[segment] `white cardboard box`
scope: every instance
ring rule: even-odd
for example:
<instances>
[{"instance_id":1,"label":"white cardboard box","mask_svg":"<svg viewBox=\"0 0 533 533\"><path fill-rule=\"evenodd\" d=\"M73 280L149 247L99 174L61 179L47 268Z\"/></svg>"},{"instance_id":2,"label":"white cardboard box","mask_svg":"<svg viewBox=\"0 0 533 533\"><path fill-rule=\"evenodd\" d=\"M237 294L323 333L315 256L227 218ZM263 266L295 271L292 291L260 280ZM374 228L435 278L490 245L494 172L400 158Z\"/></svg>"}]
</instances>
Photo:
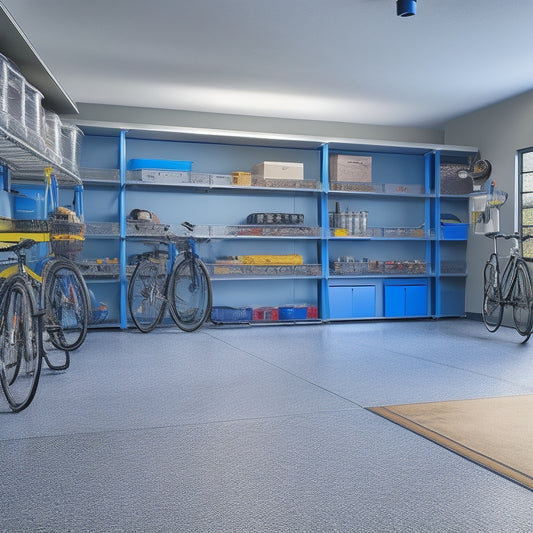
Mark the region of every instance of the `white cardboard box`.
<instances>
[{"instance_id":1,"label":"white cardboard box","mask_svg":"<svg viewBox=\"0 0 533 533\"><path fill-rule=\"evenodd\" d=\"M142 182L158 184L173 184L190 183L191 179L191 172L183 171L166 171L146 169L132 172L138 172L137 176Z\"/></svg>"},{"instance_id":2,"label":"white cardboard box","mask_svg":"<svg viewBox=\"0 0 533 533\"><path fill-rule=\"evenodd\" d=\"M331 154L329 160L329 173L330 181L351 182L366 183L372 181L372 156L356 156L340 154Z\"/></svg>"},{"instance_id":3,"label":"white cardboard box","mask_svg":"<svg viewBox=\"0 0 533 533\"><path fill-rule=\"evenodd\" d=\"M304 179L303 163L295 162L281 162L265 161L256 165L252 169L252 175L255 176L266 179Z\"/></svg>"}]
</instances>

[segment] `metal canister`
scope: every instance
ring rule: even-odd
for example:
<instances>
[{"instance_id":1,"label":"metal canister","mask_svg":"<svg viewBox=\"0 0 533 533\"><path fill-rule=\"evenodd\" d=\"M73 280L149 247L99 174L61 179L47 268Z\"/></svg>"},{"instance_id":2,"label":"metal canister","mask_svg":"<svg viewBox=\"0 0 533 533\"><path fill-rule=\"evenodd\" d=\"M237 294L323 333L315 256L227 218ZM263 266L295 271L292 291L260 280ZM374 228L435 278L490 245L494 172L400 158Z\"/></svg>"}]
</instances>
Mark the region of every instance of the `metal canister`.
<instances>
[{"instance_id":1,"label":"metal canister","mask_svg":"<svg viewBox=\"0 0 533 533\"><path fill-rule=\"evenodd\" d=\"M339 222L337 227L339 228L346 229L346 214L343 212L342 211L339 215Z\"/></svg>"},{"instance_id":2,"label":"metal canister","mask_svg":"<svg viewBox=\"0 0 533 533\"><path fill-rule=\"evenodd\" d=\"M360 212L353 212L353 221L352 234L358 236L356 235L360 235Z\"/></svg>"},{"instance_id":3,"label":"metal canister","mask_svg":"<svg viewBox=\"0 0 533 533\"><path fill-rule=\"evenodd\" d=\"M363 210L360 214L360 230L361 234L366 235L367 231L367 222L368 212Z\"/></svg>"},{"instance_id":4,"label":"metal canister","mask_svg":"<svg viewBox=\"0 0 533 533\"><path fill-rule=\"evenodd\" d=\"M349 212L347 208L345 215L346 217L346 227L348 235L352 235L353 227L353 214L350 212Z\"/></svg>"}]
</instances>

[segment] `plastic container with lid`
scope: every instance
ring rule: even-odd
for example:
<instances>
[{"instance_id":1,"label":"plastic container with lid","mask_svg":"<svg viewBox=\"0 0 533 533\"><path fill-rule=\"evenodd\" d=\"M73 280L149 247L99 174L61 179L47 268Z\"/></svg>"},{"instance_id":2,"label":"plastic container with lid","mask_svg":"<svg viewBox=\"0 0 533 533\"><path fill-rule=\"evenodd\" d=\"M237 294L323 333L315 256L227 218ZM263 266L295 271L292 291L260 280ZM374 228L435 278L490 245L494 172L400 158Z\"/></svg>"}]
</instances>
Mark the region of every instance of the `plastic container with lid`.
<instances>
[{"instance_id":1,"label":"plastic container with lid","mask_svg":"<svg viewBox=\"0 0 533 533\"><path fill-rule=\"evenodd\" d=\"M25 80L24 78L14 63L4 56L0 54L0 127L4 128L10 133L22 139L26 139L25 116Z\"/></svg>"},{"instance_id":2,"label":"plastic container with lid","mask_svg":"<svg viewBox=\"0 0 533 533\"><path fill-rule=\"evenodd\" d=\"M46 145L44 139L44 127L45 122L44 115L44 110L42 106L43 94L29 83L25 81L25 124L28 143L41 152L44 152Z\"/></svg>"},{"instance_id":3,"label":"plastic container with lid","mask_svg":"<svg viewBox=\"0 0 533 533\"><path fill-rule=\"evenodd\" d=\"M61 148L62 164L69 170L76 172L78 172L79 163L81 151L81 146L83 135L82 131L76 126L72 124L63 124L61 127Z\"/></svg>"},{"instance_id":4,"label":"plastic container with lid","mask_svg":"<svg viewBox=\"0 0 533 533\"><path fill-rule=\"evenodd\" d=\"M61 148L62 146L61 140L62 130L61 132L62 123L58 115L54 112L45 110L44 116L45 120L44 126L45 140L47 150L47 154L50 159L56 163L62 164Z\"/></svg>"}]
</instances>

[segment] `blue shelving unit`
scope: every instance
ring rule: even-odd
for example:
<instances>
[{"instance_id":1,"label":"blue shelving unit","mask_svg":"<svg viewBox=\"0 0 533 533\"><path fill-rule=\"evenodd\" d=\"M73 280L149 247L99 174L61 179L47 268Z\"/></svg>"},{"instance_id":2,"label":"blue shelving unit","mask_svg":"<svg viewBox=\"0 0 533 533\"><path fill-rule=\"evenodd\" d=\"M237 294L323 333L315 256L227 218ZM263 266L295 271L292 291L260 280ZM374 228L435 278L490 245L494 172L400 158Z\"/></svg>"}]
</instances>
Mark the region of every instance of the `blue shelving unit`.
<instances>
[{"instance_id":1,"label":"blue shelving unit","mask_svg":"<svg viewBox=\"0 0 533 533\"><path fill-rule=\"evenodd\" d=\"M273 139L252 136L239 138L223 135L131 130L94 130L86 126L81 167L100 167L103 173L116 172L115 180L97 179L94 169L85 181L85 208L87 221L116 223L115 244L118 248L119 266L116 277L107 281L116 287L109 294L119 294L119 301L110 302L110 325L129 326L126 300L129 256L143 250L139 239L131 240L125 220L132 209L140 208L154 211L164 223L178 225L183 219L210 230L209 239L199 244L200 255L209 266L221 257L254 254L302 254L305 265L314 266L307 273L273 274L212 270L214 305L234 307L275 307L291 305L317 306L322 321L389 317L385 292L404 293L423 302L407 302L407 309L416 309L416 316L459 316L464 314L464 286L466 270L452 272L447 270L450 264L463 265L466 257L466 241L453 242L443 239L440 230L440 214L452 210L467 212L467 196L441 196L439 169L442 160L450 157L466 161L473 148L431 146L289 138ZM127 162L135 158L168 159L193 161L193 172L226 175L236 170L247 171L259 161L296 161L304 163L305 179L317 184L314 189L225 185L220 183L153 184L133 181L127 171ZM319 229L314 235L265 236L236 234L219 230L245 224L246 215L255 212L305 213L305 226ZM329 158L332 153L372 157L372 183L378 187L371 191L336 190L329 180ZM368 227L383 230L362 236L337 236L330 226L330 214L337 201L354 211L368 210ZM383 263L383 270L339 274L333 266L336 258L349 256L371 265ZM354 298L351 312L341 313L334 305L345 298ZM111 217L102 211L101 204L116 205L117 212ZM92 254L103 238L95 234L95 246L87 248ZM365 309L358 307L358 297L364 295ZM418 228L411 234L402 233L401 228ZM371 294L375 295L374 305L367 305ZM405 316L414 316L410 310Z\"/></svg>"}]
</instances>

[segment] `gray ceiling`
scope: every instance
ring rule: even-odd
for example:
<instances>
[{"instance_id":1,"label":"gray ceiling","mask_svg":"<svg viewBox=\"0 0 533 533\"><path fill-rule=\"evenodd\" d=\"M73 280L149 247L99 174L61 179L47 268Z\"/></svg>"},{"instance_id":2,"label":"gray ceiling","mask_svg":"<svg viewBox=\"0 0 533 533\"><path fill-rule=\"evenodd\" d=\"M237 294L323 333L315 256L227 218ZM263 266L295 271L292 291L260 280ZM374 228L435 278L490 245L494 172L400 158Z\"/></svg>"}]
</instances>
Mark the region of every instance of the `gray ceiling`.
<instances>
[{"instance_id":1,"label":"gray ceiling","mask_svg":"<svg viewBox=\"0 0 533 533\"><path fill-rule=\"evenodd\" d=\"M418 0L418 15L406 18L396 17L396 0L2 0L55 77L75 102L123 105L169 109L386 125L440 127L449 119L532 89L533 0Z\"/></svg>"}]
</instances>

